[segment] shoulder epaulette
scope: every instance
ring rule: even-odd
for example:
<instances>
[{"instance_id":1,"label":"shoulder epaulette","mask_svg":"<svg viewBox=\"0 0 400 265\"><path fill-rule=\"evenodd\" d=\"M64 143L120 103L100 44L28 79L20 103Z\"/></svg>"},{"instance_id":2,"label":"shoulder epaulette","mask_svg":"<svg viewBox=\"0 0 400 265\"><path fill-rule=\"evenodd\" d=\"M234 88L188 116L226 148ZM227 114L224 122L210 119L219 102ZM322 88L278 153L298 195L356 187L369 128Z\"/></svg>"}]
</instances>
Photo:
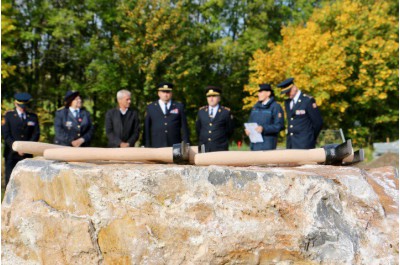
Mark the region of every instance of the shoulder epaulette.
<instances>
[{"instance_id":1,"label":"shoulder epaulette","mask_svg":"<svg viewBox=\"0 0 400 265\"><path fill-rule=\"evenodd\" d=\"M64 106L63 106L59 108L58 107L57 111L67 108Z\"/></svg>"},{"instance_id":2,"label":"shoulder epaulette","mask_svg":"<svg viewBox=\"0 0 400 265\"><path fill-rule=\"evenodd\" d=\"M230 108L223 106L220 107L229 111L232 110Z\"/></svg>"},{"instance_id":3,"label":"shoulder epaulette","mask_svg":"<svg viewBox=\"0 0 400 265\"><path fill-rule=\"evenodd\" d=\"M202 110L206 108L207 107L209 106L203 106L198 109L201 110Z\"/></svg>"},{"instance_id":4,"label":"shoulder epaulette","mask_svg":"<svg viewBox=\"0 0 400 265\"><path fill-rule=\"evenodd\" d=\"M5 111L4 115L5 115L10 112L11 112L15 111L12 109L10 110Z\"/></svg>"},{"instance_id":5,"label":"shoulder epaulette","mask_svg":"<svg viewBox=\"0 0 400 265\"><path fill-rule=\"evenodd\" d=\"M304 96L309 98L312 99L313 97L311 95L305 94L303 93Z\"/></svg>"}]
</instances>

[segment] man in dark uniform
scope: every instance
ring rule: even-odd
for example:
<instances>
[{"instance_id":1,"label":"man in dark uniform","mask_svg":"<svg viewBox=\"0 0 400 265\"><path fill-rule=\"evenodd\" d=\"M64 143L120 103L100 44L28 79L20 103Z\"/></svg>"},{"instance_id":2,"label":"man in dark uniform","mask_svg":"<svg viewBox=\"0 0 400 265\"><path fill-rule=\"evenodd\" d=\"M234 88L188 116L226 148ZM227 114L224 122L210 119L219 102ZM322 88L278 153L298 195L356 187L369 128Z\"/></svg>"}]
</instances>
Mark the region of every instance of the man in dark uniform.
<instances>
[{"instance_id":1,"label":"man in dark uniform","mask_svg":"<svg viewBox=\"0 0 400 265\"><path fill-rule=\"evenodd\" d=\"M145 147L169 147L177 143L184 141L189 144L189 132L183 103L172 101L172 96L173 84L166 82L158 84L158 92L159 100L156 101L148 105L146 109L145 122Z\"/></svg>"},{"instance_id":2,"label":"man in dark uniform","mask_svg":"<svg viewBox=\"0 0 400 265\"><path fill-rule=\"evenodd\" d=\"M7 185L10 179L11 173L16 164L23 159L33 157L32 155L16 152L12 150L12 145L14 141L38 141L40 136L40 129L37 115L26 110L27 104L31 101L32 97L29 93L18 93L14 95L15 101L14 100L15 110L6 112L2 127L2 132L5 142L4 150L5 166L5 185Z\"/></svg>"},{"instance_id":3,"label":"man in dark uniform","mask_svg":"<svg viewBox=\"0 0 400 265\"><path fill-rule=\"evenodd\" d=\"M282 91L281 93L289 96L289 99L285 100L285 108L288 122L287 141L287 149L310 149L315 148L317 138L321 130L323 122L322 118L315 101L312 97L301 92L294 84L294 78L290 78L277 85Z\"/></svg>"},{"instance_id":4,"label":"man in dark uniform","mask_svg":"<svg viewBox=\"0 0 400 265\"><path fill-rule=\"evenodd\" d=\"M256 131L262 134L263 142L253 143L250 144L251 150L255 151L262 150L272 150L276 149L278 137L279 132L284 129L284 123L283 110L279 104L275 101L274 96L274 92L269 84L261 84L259 86L258 97L259 101L253 106L248 122L251 123L257 123L258 125ZM245 129L246 135L250 135L250 131Z\"/></svg>"},{"instance_id":5,"label":"man in dark uniform","mask_svg":"<svg viewBox=\"0 0 400 265\"><path fill-rule=\"evenodd\" d=\"M196 129L199 140L199 145L205 144L205 152L222 151L227 151L229 147L229 139L233 132L234 125L232 116L229 108L219 105L221 92L220 88L213 86L208 86L206 89L206 93L208 105L200 108L198 112L196 124Z\"/></svg>"},{"instance_id":6,"label":"man in dark uniform","mask_svg":"<svg viewBox=\"0 0 400 265\"><path fill-rule=\"evenodd\" d=\"M86 109L82 107L82 101L80 97L79 92L75 91L67 91L67 92L64 98L64 107L60 109L56 112L54 125L55 127L55 136L54 143L60 145L78 147L85 147L90 146L90 141L91 141L94 129L91 121L90 114Z\"/></svg>"},{"instance_id":7,"label":"man in dark uniform","mask_svg":"<svg viewBox=\"0 0 400 265\"><path fill-rule=\"evenodd\" d=\"M134 147L136 142L139 137L140 124L139 119L138 112L130 107L131 101L131 93L126 90L119 90L117 94L118 107L111 109L107 111L105 121L106 133L108 140L108 147L119 147L123 148L128 147Z\"/></svg>"}]
</instances>

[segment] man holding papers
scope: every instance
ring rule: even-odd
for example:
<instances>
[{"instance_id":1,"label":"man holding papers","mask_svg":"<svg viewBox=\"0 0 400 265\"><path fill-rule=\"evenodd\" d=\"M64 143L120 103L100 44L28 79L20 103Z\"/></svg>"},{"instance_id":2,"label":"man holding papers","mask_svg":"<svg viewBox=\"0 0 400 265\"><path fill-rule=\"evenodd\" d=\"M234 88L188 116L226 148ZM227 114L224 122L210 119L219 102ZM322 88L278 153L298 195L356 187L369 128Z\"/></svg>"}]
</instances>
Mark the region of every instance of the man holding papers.
<instances>
[{"instance_id":1,"label":"man holding papers","mask_svg":"<svg viewBox=\"0 0 400 265\"><path fill-rule=\"evenodd\" d=\"M248 121L245 125L245 133L250 137L251 143L250 147L252 151L263 150L271 150L276 149L278 136L279 132L284 129L284 117L282 108L274 99L274 92L269 84L259 84L258 98L259 100L253 107Z\"/></svg>"}]
</instances>

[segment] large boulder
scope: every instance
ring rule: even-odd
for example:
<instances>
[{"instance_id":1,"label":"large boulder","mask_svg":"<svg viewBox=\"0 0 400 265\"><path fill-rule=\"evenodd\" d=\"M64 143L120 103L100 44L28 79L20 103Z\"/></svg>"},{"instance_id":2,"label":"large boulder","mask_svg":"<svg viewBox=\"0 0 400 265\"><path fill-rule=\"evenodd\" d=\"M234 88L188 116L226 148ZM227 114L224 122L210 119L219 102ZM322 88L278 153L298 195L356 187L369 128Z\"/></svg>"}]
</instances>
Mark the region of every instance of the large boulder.
<instances>
[{"instance_id":1,"label":"large boulder","mask_svg":"<svg viewBox=\"0 0 400 265\"><path fill-rule=\"evenodd\" d=\"M317 165L296 167L231 167L211 166L205 167L159 164L91 163L62 163L35 158L21 161L14 170L2 204L2 264L397 264L399 247L398 232L398 180L397 171L391 167L368 170L351 167L338 167Z\"/></svg>"}]
</instances>

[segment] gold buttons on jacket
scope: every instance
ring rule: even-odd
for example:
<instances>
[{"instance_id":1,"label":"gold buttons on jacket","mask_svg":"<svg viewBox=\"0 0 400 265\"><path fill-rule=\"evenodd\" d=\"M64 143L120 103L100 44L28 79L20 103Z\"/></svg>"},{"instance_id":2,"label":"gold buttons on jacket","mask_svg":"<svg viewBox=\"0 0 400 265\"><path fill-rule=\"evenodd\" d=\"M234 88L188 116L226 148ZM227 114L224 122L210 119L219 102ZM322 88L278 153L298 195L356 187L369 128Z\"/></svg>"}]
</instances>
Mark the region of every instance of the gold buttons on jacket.
<instances>
[{"instance_id":1,"label":"gold buttons on jacket","mask_svg":"<svg viewBox=\"0 0 400 265\"><path fill-rule=\"evenodd\" d=\"M167 125L167 123L164 124Z\"/></svg>"},{"instance_id":2,"label":"gold buttons on jacket","mask_svg":"<svg viewBox=\"0 0 400 265\"><path fill-rule=\"evenodd\" d=\"M211 138L208 138L208 141L211 141Z\"/></svg>"},{"instance_id":3,"label":"gold buttons on jacket","mask_svg":"<svg viewBox=\"0 0 400 265\"><path fill-rule=\"evenodd\" d=\"M293 128L293 125L290 125L290 128Z\"/></svg>"},{"instance_id":4,"label":"gold buttons on jacket","mask_svg":"<svg viewBox=\"0 0 400 265\"><path fill-rule=\"evenodd\" d=\"M212 126L212 123L209 123L210 126Z\"/></svg>"},{"instance_id":5,"label":"gold buttons on jacket","mask_svg":"<svg viewBox=\"0 0 400 265\"><path fill-rule=\"evenodd\" d=\"M165 133L168 133L168 130L165 130Z\"/></svg>"},{"instance_id":6,"label":"gold buttons on jacket","mask_svg":"<svg viewBox=\"0 0 400 265\"><path fill-rule=\"evenodd\" d=\"M291 137L293 134L294 133L290 133Z\"/></svg>"},{"instance_id":7,"label":"gold buttons on jacket","mask_svg":"<svg viewBox=\"0 0 400 265\"><path fill-rule=\"evenodd\" d=\"M211 133L211 131L208 132Z\"/></svg>"},{"instance_id":8,"label":"gold buttons on jacket","mask_svg":"<svg viewBox=\"0 0 400 265\"><path fill-rule=\"evenodd\" d=\"M293 120L293 118L290 119Z\"/></svg>"}]
</instances>

